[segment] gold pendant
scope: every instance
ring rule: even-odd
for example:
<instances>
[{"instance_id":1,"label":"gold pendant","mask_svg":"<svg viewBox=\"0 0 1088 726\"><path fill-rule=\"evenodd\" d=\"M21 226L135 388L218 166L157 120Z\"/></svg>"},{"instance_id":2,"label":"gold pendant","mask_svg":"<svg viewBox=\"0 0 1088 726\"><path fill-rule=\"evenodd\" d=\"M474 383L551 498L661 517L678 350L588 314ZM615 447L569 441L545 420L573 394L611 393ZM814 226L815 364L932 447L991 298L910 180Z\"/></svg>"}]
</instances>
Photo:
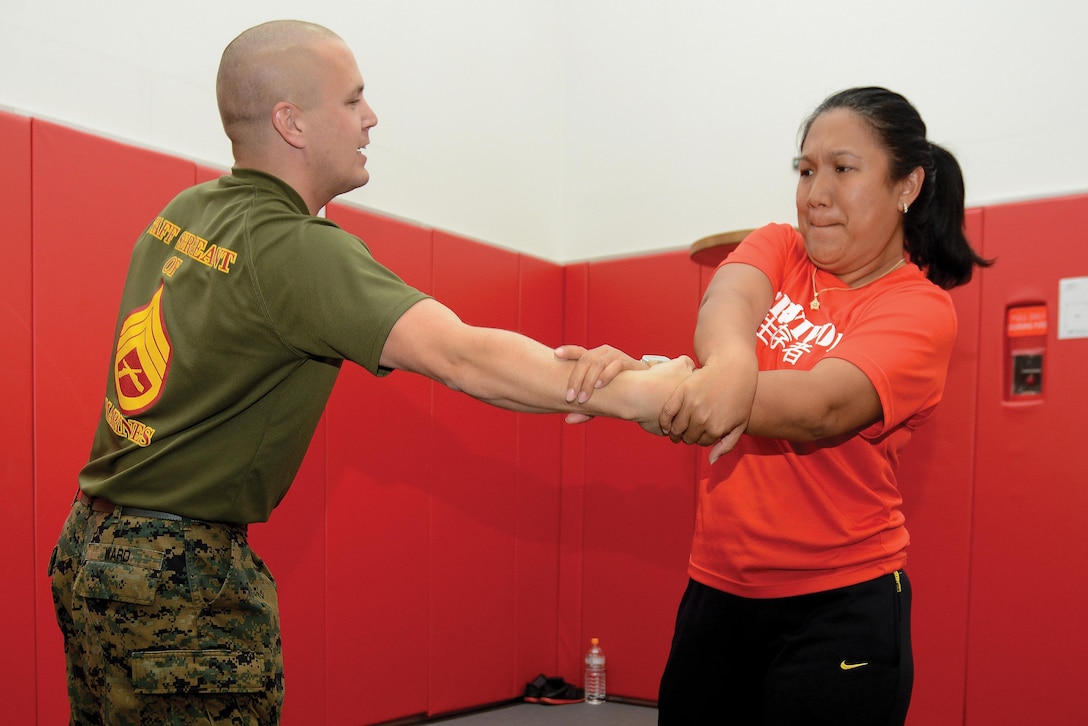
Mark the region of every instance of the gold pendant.
<instances>
[{"instance_id":1,"label":"gold pendant","mask_svg":"<svg viewBox=\"0 0 1088 726\"><path fill-rule=\"evenodd\" d=\"M810 309L814 310L818 310L820 308L820 304L817 298L814 297L812 301L810 303Z\"/></svg>"}]
</instances>

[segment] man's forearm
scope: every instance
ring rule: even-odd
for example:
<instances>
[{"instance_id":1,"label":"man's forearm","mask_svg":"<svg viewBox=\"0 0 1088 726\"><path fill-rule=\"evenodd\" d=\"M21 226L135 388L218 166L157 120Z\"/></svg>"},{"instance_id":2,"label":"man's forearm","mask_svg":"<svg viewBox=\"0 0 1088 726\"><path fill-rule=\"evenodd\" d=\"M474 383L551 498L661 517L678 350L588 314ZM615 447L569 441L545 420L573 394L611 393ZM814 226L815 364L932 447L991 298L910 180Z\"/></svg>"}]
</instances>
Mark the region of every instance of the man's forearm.
<instances>
[{"instance_id":1,"label":"man's forearm","mask_svg":"<svg viewBox=\"0 0 1088 726\"><path fill-rule=\"evenodd\" d=\"M567 401L568 379L574 363L556 358L552 349L520 334L498 329L479 328L474 331L477 342L468 348L474 353L459 365L451 366L456 373L446 385L493 405L512 410L537 413L572 412L643 422L656 421L662 406L684 375L678 366L671 370L655 371L645 370L620 372L609 385L599 389L584 403Z\"/></svg>"}]
</instances>

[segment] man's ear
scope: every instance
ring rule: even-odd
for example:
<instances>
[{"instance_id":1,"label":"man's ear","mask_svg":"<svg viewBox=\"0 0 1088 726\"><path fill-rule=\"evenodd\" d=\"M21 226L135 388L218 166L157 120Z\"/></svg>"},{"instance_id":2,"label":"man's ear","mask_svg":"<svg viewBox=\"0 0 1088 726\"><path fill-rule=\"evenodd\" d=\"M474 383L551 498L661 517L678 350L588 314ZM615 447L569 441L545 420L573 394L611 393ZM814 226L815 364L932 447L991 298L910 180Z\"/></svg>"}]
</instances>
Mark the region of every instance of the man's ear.
<instances>
[{"instance_id":1,"label":"man's ear","mask_svg":"<svg viewBox=\"0 0 1088 726\"><path fill-rule=\"evenodd\" d=\"M300 109L292 103L285 101L281 101L274 106L272 113L273 126L284 141L295 148L301 149L305 147L304 126L303 115Z\"/></svg>"}]
</instances>

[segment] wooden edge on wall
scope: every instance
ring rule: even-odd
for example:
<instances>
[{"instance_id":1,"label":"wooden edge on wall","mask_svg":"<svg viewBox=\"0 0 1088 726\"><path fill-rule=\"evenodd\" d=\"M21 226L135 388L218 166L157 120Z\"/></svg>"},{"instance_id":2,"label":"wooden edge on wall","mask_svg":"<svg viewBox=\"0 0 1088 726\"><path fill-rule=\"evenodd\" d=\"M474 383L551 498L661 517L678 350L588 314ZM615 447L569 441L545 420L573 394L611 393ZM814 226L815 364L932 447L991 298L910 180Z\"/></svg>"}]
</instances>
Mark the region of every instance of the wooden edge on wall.
<instances>
[{"instance_id":1,"label":"wooden edge on wall","mask_svg":"<svg viewBox=\"0 0 1088 726\"><path fill-rule=\"evenodd\" d=\"M689 252L690 257L694 263L710 267L717 267L753 229L745 229L715 234L699 239L691 245Z\"/></svg>"}]
</instances>

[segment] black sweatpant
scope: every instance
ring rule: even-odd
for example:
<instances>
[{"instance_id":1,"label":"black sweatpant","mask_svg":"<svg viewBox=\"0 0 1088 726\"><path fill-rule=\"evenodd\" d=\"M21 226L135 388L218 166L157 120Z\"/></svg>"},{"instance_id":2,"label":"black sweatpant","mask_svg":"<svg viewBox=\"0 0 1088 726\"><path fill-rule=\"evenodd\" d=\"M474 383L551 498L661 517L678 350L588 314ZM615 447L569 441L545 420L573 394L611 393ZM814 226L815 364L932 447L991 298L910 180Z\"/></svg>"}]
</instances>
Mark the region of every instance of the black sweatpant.
<instances>
[{"instance_id":1,"label":"black sweatpant","mask_svg":"<svg viewBox=\"0 0 1088 726\"><path fill-rule=\"evenodd\" d=\"M751 599L730 595L691 580L680 604L670 655L661 681L659 697L659 726L697 726L726 724L744 726L844 726L899 726L905 719L914 680L910 633L911 589L905 573L901 571L874 580L826 592L777 599Z\"/></svg>"}]
</instances>

